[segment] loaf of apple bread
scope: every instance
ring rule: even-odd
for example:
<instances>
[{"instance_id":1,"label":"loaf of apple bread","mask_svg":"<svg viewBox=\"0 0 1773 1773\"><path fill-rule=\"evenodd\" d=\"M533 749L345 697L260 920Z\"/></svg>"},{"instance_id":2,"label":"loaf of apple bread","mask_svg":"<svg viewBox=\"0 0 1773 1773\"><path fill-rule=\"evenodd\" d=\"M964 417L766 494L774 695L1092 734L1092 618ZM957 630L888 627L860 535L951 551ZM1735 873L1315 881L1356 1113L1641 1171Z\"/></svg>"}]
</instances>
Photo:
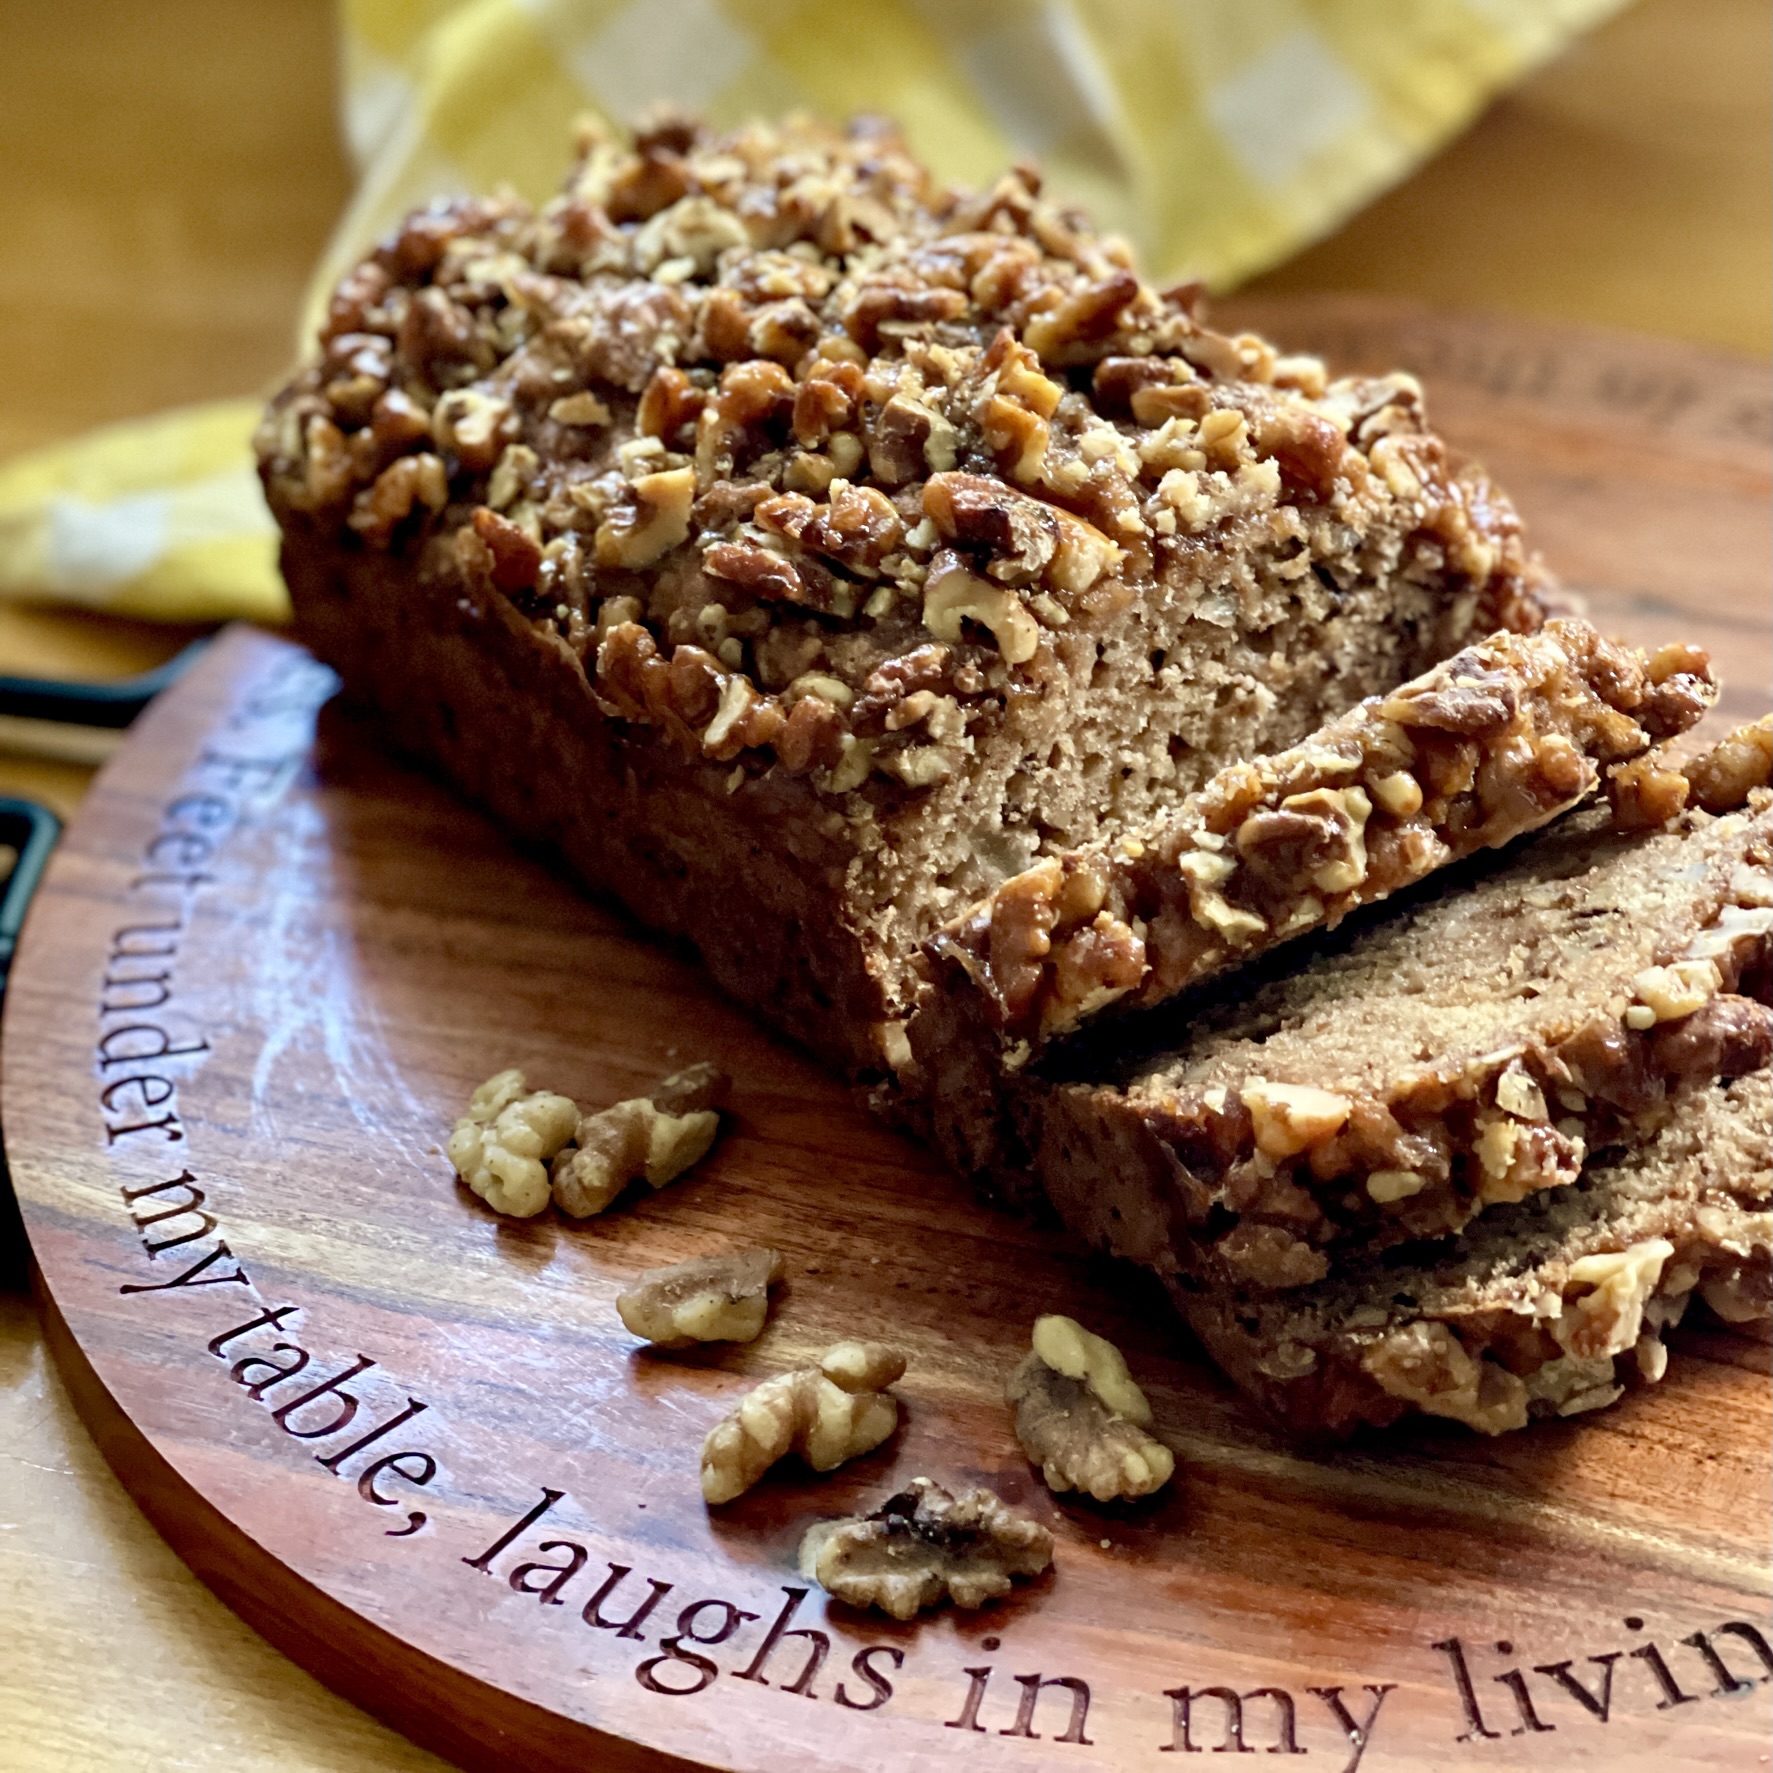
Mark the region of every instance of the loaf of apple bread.
<instances>
[{"instance_id":1,"label":"loaf of apple bread","mask_svg":"<svg viewBox=\"0 0 1773 1773\"><path fill-rule=\"evenodd\" d=\"M1269 754L1491 632L1539 626L1539 576L1505 497L1435 437L1411 376L1337 378L1320 363L1205 324L1196 287L1157 287L1024 168L975 193L941 188L884 126L751 128L722 137L670 120L625 141L588 129L561 195L538 210L506 196L425 209L343 279L307 361L269 407L257 445L299 634L406 749L655 928L689 939L726 989L851 1073L887 1077L904 1067L912 958L927 935L1041 858L1146 826L1232 761Z\"/></svg>"}]
</instances>

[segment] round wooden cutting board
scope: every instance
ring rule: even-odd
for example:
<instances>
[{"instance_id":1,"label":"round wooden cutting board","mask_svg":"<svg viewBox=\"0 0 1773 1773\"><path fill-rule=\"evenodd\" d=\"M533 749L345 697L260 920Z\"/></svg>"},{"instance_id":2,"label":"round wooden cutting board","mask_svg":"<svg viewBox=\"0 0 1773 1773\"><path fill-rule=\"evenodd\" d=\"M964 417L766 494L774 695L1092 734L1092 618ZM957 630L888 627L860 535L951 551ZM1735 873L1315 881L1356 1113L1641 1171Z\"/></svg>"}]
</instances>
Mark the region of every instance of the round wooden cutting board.
<instances>
[{"instance_id":1,"label":"round wooden cutting board","mask_svg":"<svg viewBox=\"0 0 1773 1773\"><path fill-rule=\"evenodd\" d=\"M1770 1430L1767 1344L1696 1320L1676 1334L1667 1379L1598 1414L1491 1441L1431 1424L1324 1453L1291 1446L1214 1373L1139 1276L1072 1253L1056 1235L978 1205L927 1156L872 1121L809 1059L759 1032L682 958L576 894L330 702L331 676L284 641L236 630L140 722L75 821L31 916L6 1007L4 1126L53 1341L85 1418L139 1503L198 1572L289 1655L414 1736L471 1766L898 1773L957 1768L1158 1773L1190 1753L1289 1753L1328 1770L1766 1766ZM1701 352L1359 309L1317 313L1341 359L1429 358L1442 424L1491 460L1598 615L1642 638L1695 635L1719 654L1738 717L1766 705L1769 413L1761 379ZM441 1145L474 1084L508 1064L587 1103L611 1102L703 1057L735 1077L732 1125L691 1178L594 1221L498 1221L455 1184ZM995 1488L1054 1527L1055 1570L1000 1605L903 1624L826 1603L794 1570L805 1525L872 1505L919 1473ZM1150 1506L1111 1509L1049 1496L1016 1447L1000 1391L1038 1311L1067 1311L1122 1345L1180 1459L1178 1481ZM751 1384L850 1334L895 1340L910 1353L898 1436L827 1479L784 1466L734 1505L707 1510L696 1483L701 1437ZM743 1240L783 1250L789 1279L760 1341L686 1356L645 1352L620 1327L612 1297L639 1270Z\"/></svg>"}]
</instances>

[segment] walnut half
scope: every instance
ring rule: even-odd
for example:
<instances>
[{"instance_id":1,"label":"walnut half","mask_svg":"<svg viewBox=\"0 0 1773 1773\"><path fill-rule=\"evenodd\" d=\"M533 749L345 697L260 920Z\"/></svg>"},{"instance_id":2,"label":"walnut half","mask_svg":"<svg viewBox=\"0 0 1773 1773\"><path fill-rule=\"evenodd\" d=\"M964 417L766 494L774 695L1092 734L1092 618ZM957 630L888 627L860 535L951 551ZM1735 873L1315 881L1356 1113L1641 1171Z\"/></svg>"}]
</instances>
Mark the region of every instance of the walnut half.
<instances>
[{"instance_id":1,"label":"walnut half","mask_svg":"<svg viewBox=\"0 0 1773 1773\"><path fill-rule=\"evenodd\" d=\"M529 1092L523 1072L510 1068L489 1078L473 1092L466 1114L457 1120L448 1142L447 1153L460 1179L497 1213L528 1218L542 1211L549 1201L548 1163L572 1137L579 1111L569 1098L546 1091Z\"/></svg>"},{"instance_id":2,"label":"walnut half","mask_svg":"<svg viewBox=\"0 0 1773 1773\"><path fill-rule=\"evenodd\" d=\"M1174 1471L1173 1451L1146 1431L1152 1419L1149 1404L1114 1346L1066 1317L1054 1315L1037 1320L1032 1350L1007 1381L1006 1397L1015 1407L1015 1429L1020 1445L1053 1491L1084 1491L1100 1502L1151 1495L1169 1481Z\"/></svg>"},{"instance_id":3,"label":"walnut half","mask_svg":"<svg viewBox=\"0 0 1773 1773\"><path fill-rule=\"evenodd\" d=\"M645 1271L634 1286L619 1294L615 1303L623 1324L633 1334L660 1347L674 1348L715 1341L750 1342L761 1332L769 1311L769 1287L783 1275L783 1259L779 1251L753 1247Z\"/></svg>"},{"instance_id":4,"label":"walnut half","mask_svg":"<svg viewBox=\"0 0 1773 1773\"><path fill-rule=\"evenodd\" d=\"M839 1599L857 1606L875 1606L902 1621L947 1598L969 1610L1010 1592L1013 1578L1037 1576L1051 1565L1054 1538L1045 1526L1008 1506L990 1490L977 1487L957 1497L927 1477L920 1477L869 1515L816 1524L802 1537L799 1571Z\"/></svg>"},{"instance_id":5,"label":"walnut half","mask_svg":"<svg viewBox=\"0 0 1773 1773\"><path fill-rule=\"evenodd\" d=\"M729 1080L711 1064L702 1063L668 1077L647 1096L626 1100L577 1119L573 1148L559 1151L552 1168L552 1197L563 1211L579 1219L603 1212L632 1180L643 1179L655 1190L676 1179L706 1155L719 1131L718 1103L724 1099Z\"/></svg>"},{"instance_id":6,"label":"walnut half","mask_svg":"<svg viewBox=\"0 0 1773 1773\"><path fill-rule=\"evenodd\" d=\"M900 1352L878 1343L842 1342L827 1350L817 1365L767 1378L706 1436L701 1457L701 1488L710 1504L729 1502L753 1486L776 1461L794 1451L815 1471L824 1473L880 1445L894 1432L898 1421L897 1400L884 1389L902 1376L907 1362Z\"/></svg>"}]
</instances>

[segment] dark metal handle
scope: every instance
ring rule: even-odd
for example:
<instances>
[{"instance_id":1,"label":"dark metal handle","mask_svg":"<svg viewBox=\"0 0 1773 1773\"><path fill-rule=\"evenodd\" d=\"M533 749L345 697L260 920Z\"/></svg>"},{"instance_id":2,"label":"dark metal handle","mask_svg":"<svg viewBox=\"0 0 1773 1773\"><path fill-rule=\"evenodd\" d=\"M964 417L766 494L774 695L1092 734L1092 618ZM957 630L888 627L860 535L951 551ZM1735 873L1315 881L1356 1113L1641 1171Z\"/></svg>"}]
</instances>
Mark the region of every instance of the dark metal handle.
<instances>
[{"instance_id":1,"label":"dark metal handle","mask_svg":"<svg viewBox=\"0 0 1773 1773\"><path fill-rule=\"evenodd\" d=\"M127 727L154 696L181 676L210 642L207 636L192 641L169 661L135 677L107 682L71 681L0 674L0 714L95 728L116 729Z\"/></svg>"},{"instance_id":2,"label":"dark metal handle","mask_svg":"<svg viewBox=\"0 0 1773 1773\"><path fill-rule=\"evenodd\" d=\"M27 800L0 798L0 843L17 851L11 870L0 885L0 1002L3 1006L7 979L25 912L41 880L47 861L60 833L60 821L46 808ZM7 1168L4 1150L0 1145L0 1286L21 1284L24 1272L25 1238Z\"/></svg>"},{"instance_id":3,"label":"dark metal handle","mask_svg":"<svg viewBox=\"0 0 1773 1773\"><path fill-rule=\"evenodd\" d=\"M207 635L192 642L164 664L132 678L110 681L70 681L0 674L0 716L112 731L125 729L157 694L181 676L209 643ZM38 886L61 829L55 814L34 802L0 798L0 843L14 848L17 855L9 875L0 884L0 1007L27 906ZM0 1284L15 1283L22 1275L25 1248L23 1229L0 1144Z\"/></svg>"},{"instance_id":4,"label":"dark metal handle","mask_svg":"<svg viewBox=\"0 0 1773 1773\"><path fill-rule=\"evenodd\" d=\"M28 800L0 798L0 844L13 848L17 855L10 872L0 887L0 1002L4 999L6 983L26 908L38 885L61 828L59 819L48 809Z\"/></svg>"}]
</instances>

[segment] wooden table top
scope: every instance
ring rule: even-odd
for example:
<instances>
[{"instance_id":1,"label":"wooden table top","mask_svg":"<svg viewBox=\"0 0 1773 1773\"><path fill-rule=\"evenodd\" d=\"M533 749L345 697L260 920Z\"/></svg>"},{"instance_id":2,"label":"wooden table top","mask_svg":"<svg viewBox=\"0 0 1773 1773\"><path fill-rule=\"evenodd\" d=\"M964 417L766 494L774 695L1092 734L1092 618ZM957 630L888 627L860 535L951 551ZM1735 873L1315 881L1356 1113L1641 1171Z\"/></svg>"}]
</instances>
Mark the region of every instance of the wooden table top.
<instances>
[{"instance_id":1,"label":"wooden table top","mask_svg":"<svg viewBox=\"0 0 1773 1773\"><path fill-rule=\"evenodd\" d=\"M333 125L331 10L320 0L71 0L51 12L9 7L0 90L0 316L34 349L15 355L0 421L0 453L44 442L98 422L265 384L281 367L299 287L348 185ZM1263 295L1360 288L1447 305L1625 326L1768 355L1768 118L1760 0L1645 0L1501 105L1434 163L1320 245L1261 281ZM202 1587L135 1511L80 1426L47 1358L28 1299L12 1275L0 1292L0 1758L23 1772L163 1767L274 1770L436 1767L440 1764L327 1692L258 1638ZM179 638L145 627L0 606L0 667L105 676L142 668L173 650ZM70 812L90 774L77 766L0 756L0 793L28 793Z\"/></svg>"}]
</instances>

